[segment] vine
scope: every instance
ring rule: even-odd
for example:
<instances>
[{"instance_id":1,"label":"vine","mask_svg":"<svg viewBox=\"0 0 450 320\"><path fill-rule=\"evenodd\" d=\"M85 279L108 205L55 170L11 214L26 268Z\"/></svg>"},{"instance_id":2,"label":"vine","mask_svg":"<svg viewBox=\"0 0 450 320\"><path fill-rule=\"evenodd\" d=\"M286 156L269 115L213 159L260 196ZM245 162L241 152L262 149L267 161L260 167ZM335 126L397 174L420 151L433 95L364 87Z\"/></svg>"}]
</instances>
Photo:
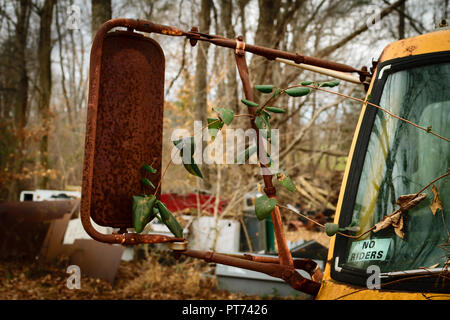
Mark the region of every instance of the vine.
<instances>
[{"instance_id":1,"label":"vine","mask_svg":"<svg viewBox=\"0 0 450 320\"><path fill-rule=\"evenodd\" d=\"M338 86L341 82L337 81L320 82L304 81L299 84L282 89L271 85L256 85L255 89L264 94L272 95L261 104L245 99L241 99L242 103L251 108L256 108L255 114L234 114L233 110L226 108L212 108L217 113L217 118L207 118L207 124L202 128L201 133L206 127L214 139L218 131L231 124L235 117L250 117L264 139L270 142L272 129L270 122L273 114L284 114L286 110L272 105L284 94L293 97L301 97L306 96L314 90L330 93L377 108L388 115L433 135L449 143L449 138L444 137L433 131L431 126L425 128L397 115L378 105L368 101L370 96L364 100L341 93L324 89ZM133 224L137 233L142 232L146 224L156 217L165 224L175 236L182 237L182 229L173 215L162 202L156 199L156 194L167 171L172 162L170 159L156 188L147 178L142 178L141 182L145 186L151 187L156 190L153 195L133 196ZM324 229L329 237L337 234L354 239L358 239L372 231L376 232L392 224L397 234L402 237L401 228L398 224L404 211L413 207L425 198L421 193L435 182L450 175L449 171L434 180L421 189L417 194L402 196L398 199L399 209L384 217L382 221L357 236L344 233L345 232L359 232L359 228L353 225L341 227L333 223L322 224L301 214L296 212ZM204 178L193 158L195 147L193 136L173 141L173 148L178 148L185 169L191 174L200 178ZM267 218L277 205L277 200L263 195L255 199L255 214L260 221ZM292 193L297 190L296 185L283 169L279 169L275 174L280 185ZM240 154L236 157L235 162L247 161L257 150L257 146L249 146ZM156 169L144 164L143 169L150 173L156 173ZM268 167L272 167L272 160L267 152ZM290 209L281 205L282 208Z\"/></svg>"}]
</instances>

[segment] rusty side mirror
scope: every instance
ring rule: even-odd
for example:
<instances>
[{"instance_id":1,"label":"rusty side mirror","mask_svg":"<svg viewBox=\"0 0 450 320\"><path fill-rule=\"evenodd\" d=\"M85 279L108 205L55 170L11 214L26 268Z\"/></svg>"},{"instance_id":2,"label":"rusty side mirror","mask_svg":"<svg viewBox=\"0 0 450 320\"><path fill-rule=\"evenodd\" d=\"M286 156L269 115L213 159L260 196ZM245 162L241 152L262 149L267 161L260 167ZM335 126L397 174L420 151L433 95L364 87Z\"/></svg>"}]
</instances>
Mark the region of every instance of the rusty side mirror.
<instances>
[{"instance_id":1,"label":"rusty side mirror","mask_svg":"<svg viewBox=\"0 0 450 320\"><path fill-rule=\"evenodd\" d=\"M101 242L129 245L144 243L172 242L171 248L177 256L183 255L203 259L207 261L243 268L264 273L284 280L294 289L315 295L320 287L321 272L313 261L299 261L300 265L295 265L285 242L279 210L273 215L279 219L274 221L280 252L278 258L260 259L247 255L241 256L193 250L188 250L185 239L152 234L128 233L126 229L132 227L132 196L141 194L143 190L140 182L143 164L148 163L158 170L158 175L153 175L151 181L155 186L160 179L161 174L163 109L164 95L164 55L159 45L154 41L133 32L132 30L175 36L188 36L193 46L198 39L234 49L238 43L234 40L192 32L188 33L175 28L156 24L149 21L128 19L113 19L104 23L97 32L92 45L89 81L89 101L87 118L85 154L83 172L82 198L80 215L84 228L91 237ZM236 52L237 65L247 98L250 86L245 56ZM278 57L287 57L285 52L254 46L247 46L248 51L271 58ZM90 221L91 217L97 224L118 228L119 232L106 235L96 231ZM308 270L313 280L306 279L295 270L296 266ZM127 31L108 32L114 27L126 27ZM294 61L298 61L299 55L287 54Z\"/></svg>"},{"instance_id":2,"label":"rusty side mirror","mask_svg":"<svg viewBox=\"0 0 450 320\"><path fill-rule=\"evenodd\" d=\"M165 56L158 42L131 31L115 31L95 36L91 54L89 97L86 131L86 139L83 175L82 206L81 210L97 224L121 229L132 228L132 196L142 194L144 189L140 181L143 175L142 165L146 163L159 170L149 178L156 187L161 175Z\"/></svg>"}]
</instances>

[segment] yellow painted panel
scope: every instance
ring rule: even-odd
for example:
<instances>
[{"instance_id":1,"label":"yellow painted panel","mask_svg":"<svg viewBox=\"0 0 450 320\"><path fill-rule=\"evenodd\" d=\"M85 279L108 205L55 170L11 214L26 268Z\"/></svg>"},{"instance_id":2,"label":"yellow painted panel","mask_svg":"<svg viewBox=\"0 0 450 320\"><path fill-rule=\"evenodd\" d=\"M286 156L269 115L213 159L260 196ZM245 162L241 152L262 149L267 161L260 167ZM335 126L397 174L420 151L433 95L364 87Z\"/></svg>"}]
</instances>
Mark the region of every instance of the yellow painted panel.
<instances>
[{"instance_id":1,"label":"yellow painted panel","mask_svg":"<svg viewBox=\"0 0 450 320\"><path fill-rule=\"evenodd\" d=\"M331 279L331 262L333 257L335 241L335 235L330 239L330 247L321 287L317 297L318 300L344 299L367 300L424 300L428 299L437 300L450 300L450 294L399 292L383 290L371 290L341 283ZM387 46L380 57L379 62L404 57L443 51L450 51L450 30L440 30L434 32L398 41ZM345 169L336 211L334 222L338 223L342 206L343 198L347 182L352 159L355 152L355 146L361 127L362 120L367 106L363 105L350 150L347 164ZM367 94L371 93L374 81L378 75L376 70Z\"/></svg>"},{"instance_id":2,"label":"yellow painted panel","mask_svg":"<svg viewBox=\"0 0 450 320\"><path fill-rule=\"evenodd\" d=\"M450 300L450 294L409 292L401 292L382 290L371 290L354 286L352 286L337 282L333 280L322 281L321 288L317 297L315 298L318 300Z\"/></svg>"},{"instance_id":3,"label":"yellow painted panel","mask_svg":"<svg viewBox=\"0 0 450 320\"><path fill-rule=\"evenodd\" d=\"M444 51L450 51L450 30L441 30L418 36L397 41L387 46L383 51L379 60L381 62L392 59L415 55Z\"/></svg>"}]
</instances>

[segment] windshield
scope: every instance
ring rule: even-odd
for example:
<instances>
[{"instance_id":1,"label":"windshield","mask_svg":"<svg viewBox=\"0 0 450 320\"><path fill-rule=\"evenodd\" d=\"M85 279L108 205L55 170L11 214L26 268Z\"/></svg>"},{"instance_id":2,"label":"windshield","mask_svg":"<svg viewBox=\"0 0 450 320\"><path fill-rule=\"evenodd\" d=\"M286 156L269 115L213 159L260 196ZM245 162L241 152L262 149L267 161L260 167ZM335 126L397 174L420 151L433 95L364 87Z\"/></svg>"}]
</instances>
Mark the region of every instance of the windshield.
<instances>
[{"instance_id":1,"label":"windshield","mask_svg":"<svg viewBox=\"0 0 450 320\"><path fill-rule=\"evenodd\" d=\"M351 221L360 227L360 234L369 229L389 214L399 208L395 203L400 196L416 193L434 179L446 173L450 165L450 143L378 110L374 122L362 171ZM418 205L403 214L403 238L396 233L392 225L375 233L371 232L359 239L348 241L346 260L343 266L364 270L370 265L379 265L381 272L413 270L421 268L443 268L449 257L448 250L450 219L450 179L448 175L435 183L436 191L440 195L443 210L438 209L433 213L430 207L434 196L430 187L423 192L429 196ZM431 65L396 72L389 75L386 81L379 105L393 113L425 128L431 127L433 131L447 138L450 137L450 63Z\"/></svg>"}]
</instances>

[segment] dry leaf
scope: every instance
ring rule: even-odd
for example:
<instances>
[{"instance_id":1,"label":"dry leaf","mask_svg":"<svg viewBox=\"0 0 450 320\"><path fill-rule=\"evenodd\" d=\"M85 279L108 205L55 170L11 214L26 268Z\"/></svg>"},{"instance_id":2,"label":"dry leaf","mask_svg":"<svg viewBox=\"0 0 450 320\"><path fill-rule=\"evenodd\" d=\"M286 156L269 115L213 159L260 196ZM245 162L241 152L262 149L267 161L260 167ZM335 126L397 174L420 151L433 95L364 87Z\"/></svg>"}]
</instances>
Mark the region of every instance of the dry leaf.
<instances>
[{"instance_id":1,"label":"dry leaf","mask_svg":"<svg viewBox=\"0 0 450 320\"><path fill-rule=\"evenodd\" d=\"M375 225L375 230L374 228L373 232L377 232L388 227L392 225L394 228L394 230L397 235L398 236L403 239L404 235L403 230L402 232L403 226L403 220L402 211L399 211L393 215L386 216L379 222Z\"/></svg>"},{"instance_id":2,"label":"dry leaf","mask_svg":"<svg viewBox=\"0 0 450 320\"><path fill-rule=\"evenodd\" d=\"M402 239L404 238L403 225L403 217L401 214L395 223L395 220L392 224L392 225L394 228L395 233Z\"/></svg>"},{"instance_id":3,"label":"dry leaf","mask_svg":"<svg viewBox=\"0 0 450 320\"><path fill-rule=\"evenodd\" d=\"M398 198L395 205L399 205L401 211L405 211L409 210L414 207L427 197L427 194L422 193L416 196L415 198L416 194L403 195Z\"/></svg>"},{"instance_id":4,"label":"dry leaf","mask_svg":"<svg viewBox=\"0 0 450 320\"><path fill-rule=\"evenodd\" d=\"M433 198L432 202L430 206L431 212L432 210L433 215L435 215L438 209L442 211L441 212L443 211L443 206L439 192L436 186L434 184L432 187Z\"/></svg>"},{"instance_id":5,"label":"dry leaf","mask_svg":"<svg viewBox=\"0 0 450 320\"><path fill-rule=\"evenodd\" d=\"M373 232L377 232L388 227L392 225L397 236L403 239L404 237L403 226L404 226L402 213L414 207L427 197L427 194L422 193L416 196L416 194L402 195L397 199L396 204L400 206L400 208L389 215L385 216L381 221L376 224Z\"/></svg>"}]
</instances>

